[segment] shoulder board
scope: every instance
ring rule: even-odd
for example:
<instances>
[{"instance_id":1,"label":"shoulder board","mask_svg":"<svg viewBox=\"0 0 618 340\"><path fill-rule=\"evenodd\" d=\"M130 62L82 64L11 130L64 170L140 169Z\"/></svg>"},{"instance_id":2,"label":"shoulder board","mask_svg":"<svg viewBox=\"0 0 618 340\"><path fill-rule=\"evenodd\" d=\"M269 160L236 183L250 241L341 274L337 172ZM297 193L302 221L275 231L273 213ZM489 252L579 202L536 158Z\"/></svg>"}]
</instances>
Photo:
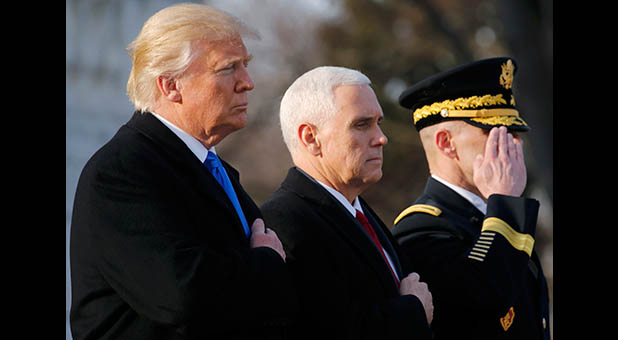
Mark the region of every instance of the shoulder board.
<instances>
[{"instance_id":1,"label":"shoulder board","mask_svg":"<svg viewBox=\"0 0 618 340\"><path fill-rule=\"evenodd\" d=\"M395 219L394 224L396 224L403 218L411 213L420 212L428 214L435 216L439 216L440 215L442 211L438 208L430 205L422 204L416 204L407 208L399 214L399 216Z\"/></svg>"}]
</instances>

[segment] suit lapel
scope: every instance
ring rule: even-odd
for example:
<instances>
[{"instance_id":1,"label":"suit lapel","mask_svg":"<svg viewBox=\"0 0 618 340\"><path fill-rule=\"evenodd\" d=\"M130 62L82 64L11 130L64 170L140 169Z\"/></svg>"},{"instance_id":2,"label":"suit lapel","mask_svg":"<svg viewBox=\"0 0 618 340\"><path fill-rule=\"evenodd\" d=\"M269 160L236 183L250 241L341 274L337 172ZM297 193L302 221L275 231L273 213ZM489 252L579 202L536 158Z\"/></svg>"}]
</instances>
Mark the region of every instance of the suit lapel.
<instances>
[{"instance_id":1,"label":"suit lapel","mask_svg":"<svg viewBox=\"0 0 618 340\"><path fill-rule=\"evenodd\" d=\"M316 212L335 230L348 245L356 251L359 257L365 260L368 264L376 273L386 289L398 289L397 285L393 278L387 265L373 242L363 229L359 222L329 193L318 183L301 173L295 168L291 168L282 186L288 190L295 192L306 200L311 202L316 208Z\"/></svg>"},{"instance_id":2,"label":"suit lapel","mask_svg":"<svg viewBox=\"0 0 618 340\"><path fill-rule=\"evenodd\" d=\"M215 201L230 215L230 219L236 222L236 227L238 234L245 241L247 240L240 220L230 200L224 190L207 168L201 163L181 139L177 137L174 133L149 112L140 113L136 111L133 116L125 126L136 130L144 135L158 145L160 151L166 154L167 158L171 159L177 169L181 172L184 179L191 182L199 193L210 201ZM226 163L222 161L233 185L238 194L240 185L238 179L237 172ZM242 207L248 206L246 193L242 190L243 195L237 194ZM256 213L252 211L252 217Z\"/></svg>"},{"instance_id":3,"label":"suit lapel","mask_svg":"<svg viewBox=\"0 0 618 340\"><path fill-rule=\"evenodd\" d=\"M359 196L360 201L366 216L372 225L384 249L389 255L397 273L398 276L401 280L403 277L403 272L399 258L398 254L393 245L396 241L390 236L390 231L386 227L382 221L377 217L377 215L361 197Z\"/></svg>"}]
</instances>

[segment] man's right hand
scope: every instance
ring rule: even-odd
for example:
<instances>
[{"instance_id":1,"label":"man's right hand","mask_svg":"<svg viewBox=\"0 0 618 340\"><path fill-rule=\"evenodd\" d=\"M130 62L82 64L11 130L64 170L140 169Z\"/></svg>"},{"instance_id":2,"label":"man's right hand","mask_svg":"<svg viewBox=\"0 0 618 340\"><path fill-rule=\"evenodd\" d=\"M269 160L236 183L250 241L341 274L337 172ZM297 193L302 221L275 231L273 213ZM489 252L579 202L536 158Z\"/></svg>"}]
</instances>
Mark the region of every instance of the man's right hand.
<instances>
[{"instance_id":1,"label":"man's right hand","mask_svg":"<svg viewBox=\"0 0 618 340\"><path fill-rule=\"evenodd\" d=\"M421 277L416 272L411 273L400 282L400 295L413 295L417 297L421 302L425 310L426 315L428 323L430 325L433 319L433 314L434 308L432 300L432 295L428 288L427 284L419 281Z\"/></svg>"},{"instance_id":2,"label":"man's right hand","mask_svg":"<svg viewBox=\"0 0 618 340\"><path fill-rule=\"evenodd\" d=\"M277 252L282 258L285 262L286 255L282 245L276 234L273 230L266 228L262 219L257 218L252 225L251 229L250 244L251 248L261 247L263 246L271 248Z\"/></svg>"},{"instance_id":3,"label":"man's right hand","mask_svg":"<svg viewBox=\"0 0 618 340\"><path fill-rule=\"evenodd\" d=\"M492 128L487 139L484 155L478 155L473 165L474 172L473 177L474 182L480 193L487 199L492 194L500 194L512 196L520 196L523 192L525 188L527 179L522 144L521 140L514 138L512 134L508 133L507 128L503 126L499 128Z\"/></svg>"}]
</instances>

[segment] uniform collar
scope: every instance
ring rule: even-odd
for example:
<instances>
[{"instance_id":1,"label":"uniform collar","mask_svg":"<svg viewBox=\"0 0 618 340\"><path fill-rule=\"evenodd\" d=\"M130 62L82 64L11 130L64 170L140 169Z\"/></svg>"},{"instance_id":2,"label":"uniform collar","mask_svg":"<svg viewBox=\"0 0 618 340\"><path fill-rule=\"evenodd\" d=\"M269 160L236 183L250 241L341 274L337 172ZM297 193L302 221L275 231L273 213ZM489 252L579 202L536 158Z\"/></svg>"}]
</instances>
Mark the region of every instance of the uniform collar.
<instances>
[{"instance_id":1,"label":"uniform collar","mask_svg":"<svg viewBox=\"0 0 618 340\"><path fill-rule=\"evenodd\" d=\"M487 211L487 204L482 198L475 194L465 189L451 183L445 180L434 174L431 174L431 177L448 187L457 193L468 201L473 205L480 211L485 215Z\"/></svg>"}]
</instances>

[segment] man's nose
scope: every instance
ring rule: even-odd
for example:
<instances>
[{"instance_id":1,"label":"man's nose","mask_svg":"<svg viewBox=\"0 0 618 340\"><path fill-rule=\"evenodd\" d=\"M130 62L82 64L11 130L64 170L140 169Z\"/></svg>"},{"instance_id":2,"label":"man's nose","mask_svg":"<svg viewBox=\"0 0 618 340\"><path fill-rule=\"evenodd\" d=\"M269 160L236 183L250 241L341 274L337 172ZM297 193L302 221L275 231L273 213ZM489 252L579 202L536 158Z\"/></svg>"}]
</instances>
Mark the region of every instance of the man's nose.
<instances>
[{"instance_id":1,"label":"man's nose","mask_svg":"<svg viewBox=\"0 0 618 340\"><path fill-rule=\"evenodd\" d=\"M240 72L237 83L236 84L236 92L239 92L250 91L254 88L254 84L247 70L244 66L242 66L242 70Z\"/></svg>"},{"instance_id":2,"label":"man's nose","mask_svg":"<svg viewBox=\"0 0 618 340\"><path fill-rule=\"evenodd\" d=\"M377 141L379 145L386 145L388 142L388 138L383 132L379 126L378 127L378 136Z\"/></svg>"}]
</instances>

